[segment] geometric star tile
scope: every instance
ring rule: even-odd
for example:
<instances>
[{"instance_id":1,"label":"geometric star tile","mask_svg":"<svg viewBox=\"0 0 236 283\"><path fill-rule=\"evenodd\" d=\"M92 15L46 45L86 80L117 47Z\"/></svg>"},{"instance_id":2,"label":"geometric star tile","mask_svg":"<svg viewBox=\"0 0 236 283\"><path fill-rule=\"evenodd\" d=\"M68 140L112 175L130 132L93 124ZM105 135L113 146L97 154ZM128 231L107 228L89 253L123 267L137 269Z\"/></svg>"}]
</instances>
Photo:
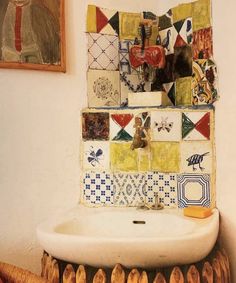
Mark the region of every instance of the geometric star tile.
<instances>
[{"instance_id":1,"label":"geometric star tile","mask_svg":"<svg viewBox=\"0 0 236 283\"><path fill-rule=\"evenodd\" d=\"M171 173L167 174L168 173L152 172L147 172L146 177L146 194L145 203L151 205L155 204L155 193L158 193L158 198L160 203L164 204L164 206L169 207L176 207L177 201L177 176L175 173Z\"/></svg>"},{"instance_id":2,"label":"geometric star tile","mask_svg":"<svg viewBox=\"0 0 236 283\"><path fill-rule=\"evenodd\" d=\"M114 186L113 184L114 192L114 203L115 205L124 206L138 206L144 203L145 199L145 174L135 173L137 174L116 173L113 175L114 181Z\"/></svg>"},{"instance_id":3,"label":"geometric star tile","mask_svg":"<svg viewBox=\"0 0 236 283\"><path fill-rule=\"evenodd\" d=\"M207 141L185 141L181 143L181 172L188 173L210 173L212 172L213 160L213 153L212 146L211 142Z\"/></svg>"},{"instance_id":4,"label":"geometric star tile","mask_svg":"<svg viewBox=\"0 0 236 283\"><path fill-rule=\"evenodd\" d=\"M196 140L194 141L201 140L209 140L210 138L210 112L194 111L192 112L186 112L182 113L182 138L185 140Z\"/></svg>"},{"instance_id":5,"label":"geometric star tile","mask_svg":"<svg viewBox=\"0 0 236 283\"><path fill-rule=\"evenodd\" d=\"M197 206L210 207L211 200L210 183L210 175L204 174L181 174L183 175L178 175L177 182L178 205L179 208L182 208L190 206Z\"/></svg>"},{"instance_id":6,"label":"geometric star tile","mask_svg":"<svg viewBox=\"0 0 236 283\"><path fill-rule=\"evenodd\" d=\"M88 65L89 69L111 70L118 70L119 59L118 52L118 37L114 35L106 35L95 33L89 33L87 34L88 40Z\"/></svg>"},{"instance_id":7,"label":"geometric star tile","mask_svg":"<svg viewBox=\"0 0 236 283\"><path fill-rule=\"evenodd\" d=\"M90 204L90 205L94 204L105 205L112 205L113 203L113 176L108 173L104 172L99 173L90 171L84 173L83 182L83 197L84 203Z\"/></svg>"}]
</instances>

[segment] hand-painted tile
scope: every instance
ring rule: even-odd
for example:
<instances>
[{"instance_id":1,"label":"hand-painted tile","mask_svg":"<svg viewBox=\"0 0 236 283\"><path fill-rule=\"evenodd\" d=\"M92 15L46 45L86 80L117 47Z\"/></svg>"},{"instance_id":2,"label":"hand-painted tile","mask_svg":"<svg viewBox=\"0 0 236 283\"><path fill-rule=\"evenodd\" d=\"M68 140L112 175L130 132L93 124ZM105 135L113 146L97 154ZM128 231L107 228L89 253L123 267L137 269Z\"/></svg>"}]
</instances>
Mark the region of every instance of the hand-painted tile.
<instances>
[{"instance_id":1,"label":"hand-painted tile","mask_svg":"<svg viewBox=\"0 0 236 283\"><path fill-rule=\"evenodd\" d=\"M173 106L177 105L176 104L176 86L175 82L171 82L169 83L163 84L163 87L165 91Z\"/></svg>"},{"instance_id":2,"label":"hand-painted tile","mask_svg":"<svg viewBox=\"0 0 236 283\"><path fill-rule=\"evenodd\" d=\"M211 104L216 101L218 97L217 84L217 69L215 63L211 60L195 60L197 61L193 61L193 71L192 88L193 104L196 105L200 105Z\"/></svg>"},{"instance_id":3,"label":"hand-painted tile","mask_svg":"<svg viewBox=\"0 0 236 283\"><path fill-rule=\"evenodd\" d=\"M188 19L186 18L191 18L193 14L193 4L191 3L183 3L185 4L181 4L173 8L172 7L173 19L173 23L175 23L181 20Z\"/></svg>"},{"instance_id":4,"label":"hand-painted tile","mask_svg":"<svg viewBox=\"0 0 236 283\"><path fill-rule=\"evenodd\" d=\"M185 77L192 76L192 60L193 62L192 55L192 50L191 46L187 45L186 46L176 47L174 53L173 72L174 78L176 79L181 77Z\"/></svg>"},{"instance_id":5,"label":"hand-painted tile","mask_svg":"<svg viewBox=\"0 0 236 283\"><path fill-rule=\"evenodd\" d=\"M134 69L132 67L130 63L129 57L129 53L131 48L134 44L134 40L121 40L119 43L119 60L120 72L122 73L129 74L133 73L137 74L137 71Z\"/></svg>"},{"instance_id":6,"label":"hand-painted tile","mask_svg":"<svg viewBox=\"0 0 236 283\"><path fill-rule=\"evenodd\" d=\"M114 35L106 35L95 33L89 33L87 34L88 40L88 68L90 69L109 70L114 70L112 71L118 70L119 61L118 46L118 37Z\"/></svg>"},{"instance_id":7,"label":"hand-painted tile","mask_svg":"<svg viewBox=\"0 0 236 283\"><path fill-rule=\"evenodd\" d=\"M179 78L177 79L175 84L176 86L176 92L175 101L177 106L182 106L180 105L187 106L192 105L192 77L182 77L184 78Z\"/></svg>"},{"instance_id":8,"label":"hand-painted tile","mask_svg":"<svg viewBox=\"0 0 236 283\"><path fill-rule=\"evenodd\" d=\"M172 10L170 9L166 14L161 16L158 18L159 24L159 28L160 32L162 30L164 30L172 26L172 20L173 22L172 15Z\"/></svg>"},{"instance_id":9,"label":"hand-painted tile","mask_svg":"<svg viewBox=\"0 0 236 283\"><path fill-rule=\"evenodd\" d=\"M119 15L119 25L120 29L119 36L121 40L126 39L128 39L135 40L136 36L138 39L138 30L141 19L141 14L137 13L132 13L120 12Z\"/></svg>"},{"instance_id":10,"label":"hand-painted tile","mask_svg":"<svg viewBox=\"0 0 236 283\"><path fill-rule=\"evenodd\" d=\"M105 172L97 173L90 171L84 173L83 180L83 199L84 203L91 205L112 205L113 203L113 176L110 174Z\"/></svg>"},{"instance_id":11,"label":"hand-painted tile","mask_svg":"<svg viewBox=\"0 0 236 283\"><path fill-rule=\"evenodd\" d=\"M168 173L169 172L179 172L180 168L180 146L178 142L153 142L151 143L152 153L152 162L151 160L152 167L152 171L156 171Z\"/></svg>"},{"instance_id":12,"label":"hand-painted tile","mask_svg":"<svg viewBox=\"0 0 236 283\"><path fill-rule=\"evenodd\" d=\"M172 35L173 47L175 48L183 46L185 46L192 43L193 36L192 31L192 18L188 18L177 22L173 24L173 37Z\"/></svg>"},{"instance_id":13,"label":"hand-painted tile","mask_svg":"<svg viewBox=\"0 0 236 283\"><path fill-rule=\"evenodd\" d=\"M180 141L181 139L181 113L178 111L152 111L151 114L151 120L152 136L152 140L155 141Z\"/></svg>"},{"instance_id":14,"label":"hand-painted tile","mask_svg":"<svg viewBox=\"0 0 236 283\"><path fill-rule=\"evenodd\" d=\"M86 113L82 113L82 138L85 140L109 140L109 113L97 112L99 113L88 112L84 112Z\"/></svg>"},{"instance_id":15,"label":"hand-painted tile","mask_svg":"<svg viewBox=\"0 0 236 283\"><path fill-rule=\"evenodd\" d=\"M116 141L130 141L133 139L134 127L134 119L133 114L127 114L111 114L110 121L110 134L111 140Z\"/></svg>"},{"instance_id":16,"label":"hand-painted tile","mask_svg":"<svg viewBox=\"0 0 236 283\"><path fill-rule=\"evenodd\" d=\"M211 26L211 0L198 0L193 3L193 30L195 31L206 28Z\"/></svg>"},{"instance_id":17,"label":"hand-painted tile","mask_svg":"<svg viewBox=\"0 0 236 283\"><path fill-rule=\"evenodd\" d=\"M151 33L149 40L149 45L156 45L156 41L159 33L158 20L158 16L153 13L149 11L146 11L142 13L142 17L143 19L147 19L151 21L152 28Z\"/></svg>"},{"instance_id":18,"label":"hand-painted tile","mask_svg":"<svg viewBox=\"0 0 236 283\"><path fill-rule=\"evenodd\" d=\"M87 12L87 18L86 31L89 32L95 33L97 32L97 28L96 13L96 6L94 5L88 5Z\"/></svg>"},{"instance_id":19,"label":"hand-painted tile","mask_svg":"<svg viewBox=\"0 0 236 283\"><path fill-rule=\"evenodd\" d=\"M189 112L184 112L182 115L182 138L185 140L196 140L194 141L201 140L209 140L210 138L210 112L196 111L193 111Z\"/></svg>"},{"instance_id":20,"label":"hand-painted tile","mask_svg":"<svg viewBox=\"0 0 236 283\"><path fill-rule=\"evenodd\" d=\"M155 205L155 193L158 193L159 202L163 204L167 207L176 207L177 203L177 175L174 173L167 174L156 172L147 172L146 177L146 194L145 203L153 205L154 203Z\"/></svg>"},{"instance_id":21,"label":"hand-painted tile","mask_svg":"<svg viewBox=\"0 0 236 283\"><path fill-rule=\"evenodd\" d=\"M211 202L210 180L210 175L204 174L181 174L183 175L178 175L177 183L178 205L179 208L182 208L190 206L198 206L209 207Z\"/></svg>"},{"instance_id":22,"label":"hand-painted tile","mask_svg":"<svg viewBox=\"0 0 236 283\"><path fill-rule=\"evenodd\" d=\"M165 48L165 53L166 55L173 54L174 52L173 40L172 39L173 35L173 31L174 31L172 26L168 28L160 31L159 33L160 37L160 41L161 45Z\"/></svg>"},{"instance_id":23,"label":"hand-painted tile","mask_svg":"<svg viewBox=\"0 0 236 283\"><path fill-rule=\"evenodd\" d=\"M110 145L110 151L111 169L113 172L122 171L126 172L133 171L137 171L138 169L137 153L136 151L131 149L131 143L129 142L121 143L123 142L116 143L118 142L112 142Z\"/></svg>"},{"instance_id":24,"label":"hand-painted tile","mask_svg":"<svg viewBox=\"0 0 236 283\"><path fill-rule=\"evenodd\" d=\"M88 73L88 101L89 107L116 107L120 106L120 78L119 71L115 71L93 70L89 70Z\"/></svg>"},{"instance_id":25,"label":"hand-painted tile","mask_svg":"<svg viewBox=\"0 0 236 283\"><path fill-rule=\"evenodd\" d=\"M145 174L131 174L115 173L114 176L114 203L115 205L124 206L138 206L144 204L145 198Z\"/></svg>"},{"instance_id":26,"label":"hand-painted tile","mask_svg":"<svg viewBox=\"0 0 236 283\"><path fill-rule=\"evenodd\" d=\"M213 44L212 33L212 29L211 27L209 28L200 30L193 33L193 42L192 46L193 52L193 57L195 60L198 59L208 59L212 58L213 54Z\"/></svg>"},{"instance_id":27,"label":"hand-painted tile","mask_svg":"<svg viewBox=\"0 0 236 283\"><path fill-rule=\"evenodd\" d=\"M92 169L93 170L109 170L110 168L110 161L109 146L109 142L93 141L87 141L83 143L83 169L86 170Z\"/></svg>"},{"instance_id":28,"label":"hand-painted tile","mask_svg":"<svg viewBox=\"0 0 236 283\"><path fill-rule=\"evenodd\" d=\"M181 147L181 172L188 173L211 173L213 164L212 147L211 142L205 141L194 142L189 142L185 141L187 142L182 142Z\"/></svg>"}]
</instances>

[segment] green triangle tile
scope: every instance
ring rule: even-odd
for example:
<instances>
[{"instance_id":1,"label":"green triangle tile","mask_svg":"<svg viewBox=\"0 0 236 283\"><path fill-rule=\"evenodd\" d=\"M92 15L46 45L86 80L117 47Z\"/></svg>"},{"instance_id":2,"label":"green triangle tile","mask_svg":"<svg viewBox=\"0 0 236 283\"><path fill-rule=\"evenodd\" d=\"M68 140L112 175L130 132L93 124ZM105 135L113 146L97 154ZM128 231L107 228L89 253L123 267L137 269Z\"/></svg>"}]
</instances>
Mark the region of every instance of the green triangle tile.
<instances>
[{"instance_id":1,"label":"green triangle tile","mask_svg":"<svg viewBox=\"0 0 236 283\"><path fill-rule=\"evenodd\" d=\"M182 138L185 138L195 127L195 125L183 112L182 117Z\"/></svg>"},{"instance_id":2,"label":"green triangle tile","mask_svg":"<svg viewBox=\"0 0 236 283\"><path fill-rule=\"evenodd\" d=\"M131 136L123 129L121 129L113 139L113 141L129 141L133 140L132 136Z\"/></svg>"}]
</instances>

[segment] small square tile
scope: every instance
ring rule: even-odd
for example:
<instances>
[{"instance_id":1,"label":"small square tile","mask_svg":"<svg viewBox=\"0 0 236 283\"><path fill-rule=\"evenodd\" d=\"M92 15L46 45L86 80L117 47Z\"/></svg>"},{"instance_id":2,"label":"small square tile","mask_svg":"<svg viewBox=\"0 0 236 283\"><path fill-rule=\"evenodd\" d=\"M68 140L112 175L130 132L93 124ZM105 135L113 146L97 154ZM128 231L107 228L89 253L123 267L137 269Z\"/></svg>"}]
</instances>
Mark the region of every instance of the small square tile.
<instances>
[{"instance_id":1,"label":"small square tile","mask_svg":"<svg viewBox=\"0 0 236 283\"><path fill-rule=\"evenodd\" d=\"M114 194L113 189L113 176L110 174L105 172L97 173L90 171L84 173L83 180L83 202L92 205L98 204L96 205L112 205L113 203L113 198Z\"/></svg>"},{"instance_id":2,"label":"small square tile","mask_svg":"<svg viewBox=\"0 0 236 283\"><path fill-rule=\"evenodd\" d=\"M152 162L151 160L152 167L152 171L156 171L168 173L169 172L179 172L180 166L180 146L178 142L151 142L152 154Z\"/></svg>"},{"instance_id":3,"label":"small square tile","mask_svg":"<svg viewBox=\"0 0 236 283\"><path fill-rule=\"evenodd\" d=\"M190 140L194 141L201 140L209 140L210 138L210 112L202 111L193 111L189 112L186 112L182 113L182 138L185 140Z\"/></svg>"},{"instance_id":4,"label":"small square tile","mask_svg":"<svg viewBox=\"0 0 236 283\"><path fill-rule=\"evenodd\" d=\"M173 28L172 26L168 28L160 31L159 33L161 42L161 44L165 49L165 54L167 55L172 54L174 53L173 38Z\"/></svg>"},{"instance_id":5,"label":"small square tile","mask_svg":"<svg viewBox=\"0 0 236 283\"><path fill-rule=\"evenodd\" d=\"M88 43L88 65L89 69L110 70L114 70L112 71L118 70L119 61L118 46L118 36L112 35L105 35L98 33L87 33Z\"/></svg>"},{"instance_id":6,"label":"small square tile","mask_svg":"<svg viewBox=\"0 0 236 283\"><path fill-rule=\"evenodd\" d=\"M114 204L120 206L138 206L142 204L144 204L145 198L145 174L133 174L115 173L114 176Z\"/></svg>"},{"instance_id":7,"label":"small square tile","mask_svg":"<svg viewBox=\"0 0 236 283\"><path fill-rule=\"evenodd\" d=\"M120 30L119 35L121 40L125 39L129 39L134 40L137 36L138 38L138 30L141 19L141 14L137 13L133 13L121 12L119 14L119 20Z\"/></svg>"},{"instance_id":8,"label":"small square tile","mask_svg":"<svg viewBox=\"0 0 236 283\"><path fill-rule=\"evenodd\" d=\"M182 77L184 78L179 78L177 79L175 84L176 86L176 92L175 101L177 106L182 106L180 105L187 106L192 105L192 77Z\"/></svg>"},{"instance_id":9,"label":"small square tile","mask_svg":"<svg viewBox=\"0 0 236 283\"><path fill-rule=\"evenodd\" d=\"M189 18L178 21L173 24L173 31L172 35L173 47L175 48L183 46L185 46L192 43L193 36L192 25L192 19L190 16Z\"/></svg>"},{"instance_id":10,"label":"small square tile","mask_svg":"<svg viewBox=\"0 0 236 283\"><path fill-rule=\"evenodd\" d=\"M89 107L109 107L116 107L120 106L120 76L119 71L115 71L93 70L89 70L87 74L88 80L88 101Z\"/></svg>"},{"instance_id":11,"label":"small square tile","mask_svg":"<svg viewBox=\"0 0 236 283\"><path fill-rule=\"evenodd\" d=\"M210 26L209 28L196 31L193 34L193 42L192 46L193 52L193 57L195 60L198 59L208 59L213 57L213 46L212 29Z\"/></svg>"},{"instance_id":12,"label":"small square tile","mask_svg":"<svg viewBox=\"0 0 236 283\"><path fill-rule=\"evenodd\" d=\"M209 0L198 0L193 3L193 30L196 31L201 29L206 28L211 26L211 1Z\"/></svg>"},{"instance_id":13,"label":"small square tile","mask_svg":"<svg viewBox=\"0 0 236 283\"><path fill-rule=\"evenodd\" d=\"M134 116L135 115L126 113L127 114L111 114L110 121L110 134L111 140L116 141L131 141L133 140L134 130Z\"/></svg>"},{"instance_id":14,"label":"small square tile","mask_svg":"<svg viewBox=\"0 0 236 283\"><path fill-rule=\"evenodd\" d=\"M90 170L88 169L95 170L109 170L110 168L110 161L109 146L109 142L103 141L87 141L83 143L83 169L86 170Z\"/></svg>"},{"instance_id":15,"label":"small square tile","mask_svg":"<svg viewBox=\"0 0 236 283\"><path fill-rule=\"evenodd\" d=\"M82 136L83 140L109 140L109 113L101 112L93 113L95 112L85 112L83 113L82 114Z\"/></svg>"},{"instance_id":16,"label":"small square tile","mask_svg":"<svg viewBox=\"0 0 236 283\"><path fill-rule=\"evenodd\" d=\"M210 175L204 174L181 174L183 175L178 175L177 183L178 205L179 208L182 208L190 206L197 206L210 207L211 202L210 179Z\"/></svg>"},{"instance_id":17,"label":"small square tile","mask_svg":"<svg viewBox=\"0 0 236 283\"><path fill-rule=\"evenodd\" d=\"M163 87L165 91L173 106L176 105L176 86L175 82L169 82L171 83L167 83L163 84Z\"/></svg>"},{"instance_id":18,"label":"small square tile","mask_svg":"<svg viewBox=\"0 0 236 283\"><path fill-rule=\"evenodd\" d=\"M148 204L155 204L155 193L158 193L158 195L160 202L164 204L164 206L169 207L176 207L177 205L177 175L174 173L169 173L169 174L157 172L147 172L146 177L146 195L145 202Z\"/></svg>"},{"instance_id":19,"label":"small square tile","mask_svg":"<svg viewBox=\"0 0 236 283\"><path fill-rule=\"evenodd\" d=\"M180 141L181 139L181 113L178 111L152 111L151 114L151 120L152 136L152 140L155 141Z\"/></svg>"},{"instance_id":20,"label":"small square tile","mask_svg":"<svg viewBox=\"0 0 236 283\"><path fill-rule=\"evenodd\" d=\"M192 47L189 45L185 45L187 46L176 47L174 50L174 55L173 70L173 74L175 79L179 78L192 76L192 60L193 62L192 55Z\"/></svg>"},{"instance_id":21,"label":"small square tile","mask_svg":"<svg viewBox=\"0 0 236 283\"><path fill-rule=\"evenodd\" d=\"M192 17L193 13L193 4L191 3L183 3L185 4L181 4L173 8L172 9L173 19L173 23L175 23L181 20L188 19L186 18Z\"/></svg>"},{"instance_id":22,"label":"small square tile","mask_svg":"<svg viewBox=\"0 0 236 283\"><path fill-rule=\"evenodd\" d=\"M113 172L122 171L127 172L132 171L136 171L138 170L138 166L137 151L131 149L131 144L133 143L127 142L114 142L110 143L110 151L111 169Z\"/></svg>"},{"instance_id":23,"label":"small square tile","mask_svg":"<svg viewBox=\"0 0 236 283\"><path fill-rule=\"evenodd\" d=\"M206 141L202 141L196 142L198 141L188 142L187 141L181 143L181 172L188 173L200 173L204 174L213 172L212 171L213 161L213 153L212 146L211 142Z\"/></svg>"}]
</instances>

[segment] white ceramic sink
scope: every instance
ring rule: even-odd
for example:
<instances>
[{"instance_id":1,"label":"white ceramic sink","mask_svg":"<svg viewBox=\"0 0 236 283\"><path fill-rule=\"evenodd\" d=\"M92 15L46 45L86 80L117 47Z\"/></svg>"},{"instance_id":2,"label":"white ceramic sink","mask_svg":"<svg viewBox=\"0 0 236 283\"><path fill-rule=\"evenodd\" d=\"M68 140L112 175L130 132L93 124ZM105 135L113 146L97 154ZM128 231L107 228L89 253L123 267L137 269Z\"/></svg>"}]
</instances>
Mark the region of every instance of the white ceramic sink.
<instances>
[{"instance_id":1,"label":"white ceramic sink","mask_svg":"<svg viewBox=\"0 0 236 283\"><path fill-rule=\"evenodd\" d=\"M53 218L39 225L37 229L37 235L41 245L49 254L59 259L80 264L85 264L98 267L113 267L117 262L127 267L143 267L148 268L168 266L179 264L186 264L196 262L206 257L213 247L217 239L219 227L219 212L215 208L212 215L205 219L196 219L183 216L182 210L174 209L165 209L160 211L148 210L138 210L134 208L90 208L80 205L60 217Z\"/></svg>"}]
</instances>

